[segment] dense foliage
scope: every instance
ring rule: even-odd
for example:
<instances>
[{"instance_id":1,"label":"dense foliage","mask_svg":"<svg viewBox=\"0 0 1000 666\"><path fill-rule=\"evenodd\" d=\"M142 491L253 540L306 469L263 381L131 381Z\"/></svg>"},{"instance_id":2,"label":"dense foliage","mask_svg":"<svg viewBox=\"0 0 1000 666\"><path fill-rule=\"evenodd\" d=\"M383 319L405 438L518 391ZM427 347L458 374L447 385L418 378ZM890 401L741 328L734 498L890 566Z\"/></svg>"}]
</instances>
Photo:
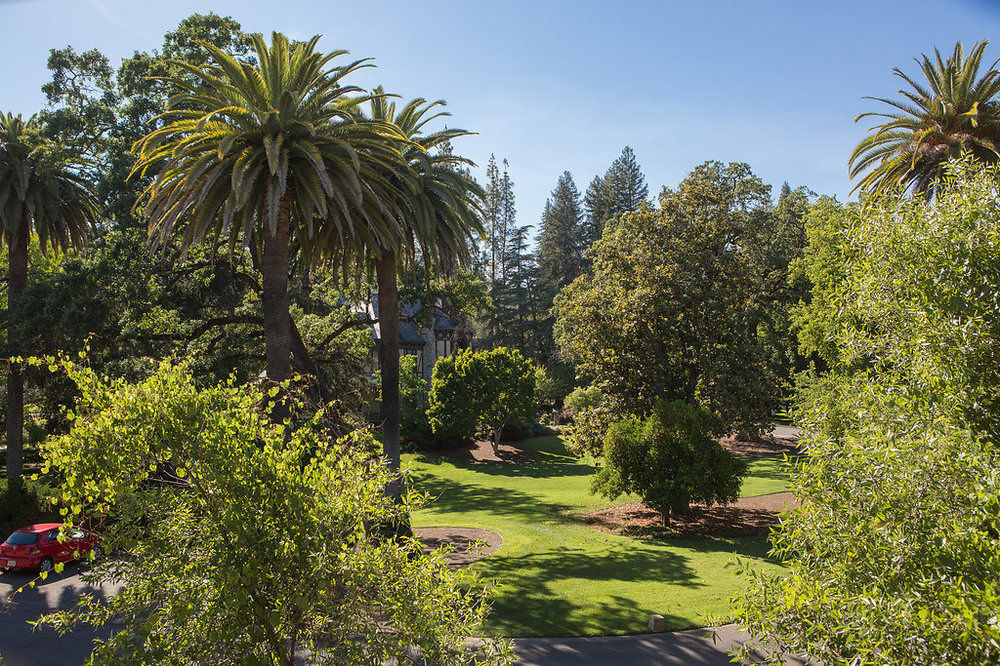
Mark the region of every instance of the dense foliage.
<instances>
[{"instance_id":1,"label":"dense foliage","mask_svg":"<svg viewBox=\"0 0 1000 666\"><path fill-rule=\"evenodd\" d=\"M803 506L791 512L775 535L775 552L791 570L787 576L756 575L734 601L737 615L753 634L784 650L807 653L829 664L936 663L980 664L1000 661L1000 590L999 457L1000 299L1000 191L995 168L977 170L968 163L952 164L932 203L888 198L867 201L862 207L825 211L824 225L839 223L842 279L818 286L826 312L817 313L836 347L837 371L822 382L811 382L798 417L811 436L794 484Z\"/></svg>"},{"instance_id":2,"label":"dense foliage","mask_svg":"<svg viewBox=\"0 0 1000 666\"><path fill-rule=\"evenodd\" d=\"M565 407L576 416L586 410L595 408L599 405L603 397L601 390L595 386L578 387L566 396L564 403Z\"/></svg>"},{"instance_id":3,"label":"dense foliage","mask_svg":"<svg viewBox=\"0 0 1000 666\"><path fill-rule=\"evenodd\" d=\"M628 215L609 227L592 251L593 271L578 278L556 299L556 335L562 354L577 365L580 373L590 378L621 413L648 414L659 398L702 405L719 419L724 431L759 432L778 396L776 376L758 336L758 325L767 319L762 274L748 249L762 228L777 218L770 211L769 190L744 164L702 164L683 181L677 191L663 190L660 210L647 208Z\"/></svg>"},{"instance_id":4,"label":"dense foliage","mask_svg":"<svg viewBox=\"0 0 1000 666\"><path fill-rule=\"evenodd\" d=\"M725 451L712 435L717 435L715 420L703 409L678 401L660 401L646 420L630 419L615 423L608 431L604 442L603 463L594 480L593 488L611 500L629 492L639 495L644 503L658 511L666 525L671 514L686 514L692 501L708 504L732 502L737 499L742 481L746 473L746 463Z\"/></svg>"},{"instance_id":5,"label":"dense foliage","mask_svg":"<svg viewBox=\"0 0 1000 666\"><path fill-rule=\"evenodd\" d=\"M535 386L535 372L530 362L516 350L500 347L494 349L474 352L466 350L452 357L443 357L438 360L433 371L429 400L428 418L434 433L451 435L461 441L468 441L479 428L496 450L505 427L515 421L531 419L536 415Z\"/></svg>"},{"instance_id":6,"label":"dense foliage","mask_svg":"<svg viewBox=\"0 0 1000 666\"><path fill-rule=\"evenodd\" d=\"M105 547L128 553L128 558L103 560L86 577L124 583L121 593L103 602L87 597L79 608L48 615L43 623L59 628L124 620L122 629L97 648L95 658L104 663L246 663L248 659L292 665L298 650L307 649L316 663L369 663L401 658L415 645L434 663L465 663L464 637L474 634L486 611L485 594L467 574L450 570L439 552L425 557L413 541L378 539L369 526L392 520L402 509L384 496L387 468L372 463L377 451L368 431L333 442L316 423L292 430L270 424L260 407L278 392L229 383L201 389L186 365L161 364L151 376L137 383L103 377L65 360L50 367L62 367L80 390L70 433L45 443L45 465L65 478L62 499L70 509L67 521L114 511L115 528L104 531ZM488 663L503 661L502 654L479 655Z\"/></svg>"}]
</instances>

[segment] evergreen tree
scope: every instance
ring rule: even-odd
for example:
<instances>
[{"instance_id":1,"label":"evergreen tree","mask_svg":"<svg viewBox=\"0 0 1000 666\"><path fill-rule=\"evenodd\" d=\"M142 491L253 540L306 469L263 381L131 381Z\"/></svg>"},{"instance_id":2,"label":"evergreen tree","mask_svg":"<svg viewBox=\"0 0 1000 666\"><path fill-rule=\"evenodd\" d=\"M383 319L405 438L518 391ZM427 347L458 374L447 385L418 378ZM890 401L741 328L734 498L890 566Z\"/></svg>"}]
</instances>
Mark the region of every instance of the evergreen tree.
<instances>
[{"instance_id":1,"label":"evergreen tree","mask_svg":"<svg viewBox=\"0 0 1000 666\"><path fill-rule=\"evenodd\" d=\"M485 189L486 195L485 199L483 227L486 233L485 241L486 245L482 253L482 260L484 276L492 285L496 280L499 260L498 251L498 238L502 214L503 185L494 155L492 153L487 165L486 176L487 181Z\"/></svg>"},{"instance_id":2,"label":"evergreen tree","mask_svg":"<svg viewBox=\"0 0 1000 666\"><path fill-rule=\"evenodd\" d=\"M580 196L570 173L566 171L560 177L554 190L546 203L538 238L538 257L539 281L549 304L559 290L567 285L583 272L585 266L583 261L582 216L580 204Z\"/></svg>"},{"instance_id":3,"label":"evergreen tree","mask_svg":"<svg viewBox=\"0 0 1000 666\"><path fill-rule=\"evenodd\" d=\"M482 225L485 231L484 246L474 253L473 270L491 285L503 280L504 262L507 242L511 232L516 226L516 212L512 178L510 177L508 160L503 159L503 172L498 166L495 155L491 154L486 171L485 196Z\"/></svg>"},{"instance_id":4,"label":"evergreen tree","mask_svg":"<svg viewBox=\"0 0 1000 666\"><path fill-rule=\"evenodd\" d=\"M636 210L648 198L648 187L631 148L626 145L619 158L615 160L605 178L609 192L612 212L615 216Z\"/></svg>"},{"instance_id":5,"label":"evergreen tree","mask_svg":"<svg viewBox=\"0 0 1000 666\"><path fill-rule=\"evenodd\" d=\"M539 338L539 322L543 317L540 311L537 280L537 268L533 256L528 250L528 233L532 226L512 227L506 246L503 273L505 277L502 283L498 283L492 293L495 311L489 346L505 346L519 349L527 356L537 359L542 357L545 345Z\"/></svg>"},{"instance_id":6,"label":"evergreen tree","mask_svg":"<svg viewBox=\"0 0 1000 666\"><path fill-rule=\"evenodd\" d=\"M508 247L508 242L511 238L511 234L516 230L516 211L512 180L509 174L509 162L504 158L503 163L503 172L500 183L501 198L500 203L500 225L498 238L500 245L498 255L500 261L501 277L506 280L506 274Z\"/></svg>"},{"instance_id":7,"label":"evergreen tree","mask_svg":"<svg viewBox=\"0 0 1000 666\"><path fill-rule=\"evenodd\" d=\"M585 247L590 247L601 235L604 223L610 216L611 203L607 185L604 179L596 175L588 187L583 200L585 213L582 234Z\"/></svg>"},{"instance_id":8,"label":"evergreen tree","mask_svg":"<svg viewBox=\"0 0 1000 666\"><path fill-rule=\"evenodd\" d=\"M603 177L596 176L589 186L584 197L584 206L586 214L582 235L585 249L590 247L602 234L605 224L608 220L637 209L648 198L648 187L631 148L627 145L619 156L611 165Z\"/></svg>"}]
</instances>

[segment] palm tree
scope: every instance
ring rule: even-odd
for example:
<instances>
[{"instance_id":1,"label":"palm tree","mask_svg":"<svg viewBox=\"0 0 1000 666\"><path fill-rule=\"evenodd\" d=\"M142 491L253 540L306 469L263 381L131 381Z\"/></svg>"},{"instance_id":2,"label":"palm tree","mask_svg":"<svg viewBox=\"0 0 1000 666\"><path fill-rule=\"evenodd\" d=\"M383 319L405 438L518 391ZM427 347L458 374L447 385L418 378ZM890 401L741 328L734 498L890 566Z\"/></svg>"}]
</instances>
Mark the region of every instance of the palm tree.
<instances>
[{"instance_id":1,"label":"palm tree","mask_svg":"<svg viewBox=\"0 0 1000 666\"><path fill-rule=\"evenodd\" d=\"M80 171L89 163L77 150L42 139L41 124L34 115L25 122L20 115L0 114L0 229L9 252L8 303L8 346L12 357L20 356L22 350L12 321L27 282L28 252L32 234L36 235L42 250L64 251L71 247L80 247L85 243L88 229L96 220L100 209L91 186ZM20 363L10 362L7 379L7 479L19 485L22 474L23 438L23 373Z\"/></svg>"},{"instance_id":2,"label":"palm tree","mask_svg":"<svg viewBox=\"0 0 1000 666\"><path fill-rule=\"evenodd\" d=\"M391 248L399 239L398 223L379 198L379 187L400 157L384 139L391 129L359 121L357 106L370 99L358 87L342 85L343 78L368 64L365 59L334 67L330 62L347 52L317 53L317 37L291 45L285 36L275 32L269 46L260 35L250 35L256 64L241 63L214 46L203 42L211 60L200 68L183 61L172 61L181 72L166 79L181 92L171 97L171 110L165 114L166 124L137 143L138 159L134 173L156 172L148 190L147 216L151 232L162 242L180 225L184 245L211 237L218 243L255 245L260 257L268 379L277 383L291 378L291 334L287 286L290 250L308 266L323 259L325 248L379 244ZM279 407L274 416L280 421L286 410Z\"/></svg>"},{"instance_id":3,"label":"palm tree","mask_svg":"<svg viewBox=\"0 0 1000 666\"><path fill-rule=\"evenodd\" d=\"M944 60L936 48L933 60L925 54L917 61L927 81L925 85L921 85L897 68L892 71L912 89L897 91L906 98L902 101L868 97L892 107L892 111L862 113L854 121L869 117L882 118L884 122L870 129L871 134L855 147L849 162L851 178L860 178L854 189L875 193L911 189L915 195L933 196L935 184L950 159L968 153L978 160L989 163L1000 159L1000 105L996 99L1000 89L1000 72L996 68L999 59L981 76L980 69L987 41L976 43L966 59L961 42L957 43L951 56Z\"/></svg>"},{"instance_id":4,"label":"palm tree","mask_svg":"<svg viewBox=\"0 0 1000 666\"><path fill-rule=\"evenodd\" d=\"M399 331L398 273L404 260L416 260L418 253L426 271L448 272L457 264L470 258L468 239L473 233L483 233L480 217L483 194L478 184L462 167L471 163L468 159L451 154L450 140L471 133L460 129L447 129L424 134L427 123L448 114L438 110L444 101L429 102L422 98L414 99L398 109L380 87L374 90L370 105L370 120L397 128L400 139L389 139L401 153L408 168L405 173L385 174L385 179L394 185L405 212L400 221L405 241L402 246L371 243L366 248L376 273L380 335L379 355L383 414L383 449L390 471L398 473L400 464ZM388 489L398 501L403 490L397 483Z\"/></svg>"}]
</instances>

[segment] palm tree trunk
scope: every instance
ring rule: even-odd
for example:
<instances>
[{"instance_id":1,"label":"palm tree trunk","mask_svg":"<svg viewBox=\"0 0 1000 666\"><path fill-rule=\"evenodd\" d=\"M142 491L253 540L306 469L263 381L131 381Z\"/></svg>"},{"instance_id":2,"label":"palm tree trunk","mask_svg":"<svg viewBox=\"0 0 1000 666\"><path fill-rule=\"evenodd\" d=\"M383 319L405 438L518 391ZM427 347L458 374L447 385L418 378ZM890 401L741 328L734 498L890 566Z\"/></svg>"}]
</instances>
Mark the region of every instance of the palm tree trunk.
<instances>
[{"instance_id":1,"label":"palm tree trunk","mask_svg":"<svg viewBox=\"0 0 1000 666\"><path fill-rule=\"evenodd\" d=\"M273 235L267 227L263 231L264 241L261 259L262 297L266 351L266 371L268 379L273 382L282 382L291 378L291 334L288 293L289 211L287 196L279 206L277 226ZM289 408L285 400L278 400L272 413L272 420L279 423L289 415Z\"/></svg>"},{"instance_id":2,"label":"palm tree trunk","mask_svg":"<svg viewBox=\"0 0 1000 666\"><path fill-rule=\"evenodd\" d=\"M402 486L398 475L400 467L400 407L399 384L399 312L396 261L396 252L386 252L376 263L376 277L378 294L379 348L383 421L383 452L392 477L386 491L397 503L402 501Z\"/></svg>"},{"instance_id":3,"label":"palm tree trunk","mask_svg":"<svg viewBox=\"0 0 1000 666\"><path fill-rule=\"evenodd\" d=\"M11 362L8 367L7 386L6 441L7 446L6 459L6 475L10 486L20 486L23 466L23 427L24 413L23 372L21 364ZM21 298L26 284L27 274L29 236L27 221L22 219L17 238L7 237L9 253L8 298L8 322L7 326L8 346L11 356L19 356L22 350L11 322L15 306Z\"/></svg>"}]
</instances>

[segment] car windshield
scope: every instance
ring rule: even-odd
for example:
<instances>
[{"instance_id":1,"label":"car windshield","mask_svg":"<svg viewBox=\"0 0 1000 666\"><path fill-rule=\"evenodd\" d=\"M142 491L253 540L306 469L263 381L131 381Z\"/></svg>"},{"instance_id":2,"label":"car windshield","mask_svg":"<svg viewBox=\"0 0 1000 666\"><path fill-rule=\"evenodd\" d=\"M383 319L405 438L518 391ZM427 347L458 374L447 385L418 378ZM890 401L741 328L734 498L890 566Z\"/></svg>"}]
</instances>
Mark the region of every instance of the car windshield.
<instances>
[{"instance_id":1,"label":"car windshield","mask_svg":"<svg viewBox=\"0 0 1000 666\"><path fill-rule=\"evenodd\" d=\"M6 544L11 545L32 545L36 543L38 539L38 535L35 533L21 532L15 532L6 540Z\"/></svg>"}]
</instances>

